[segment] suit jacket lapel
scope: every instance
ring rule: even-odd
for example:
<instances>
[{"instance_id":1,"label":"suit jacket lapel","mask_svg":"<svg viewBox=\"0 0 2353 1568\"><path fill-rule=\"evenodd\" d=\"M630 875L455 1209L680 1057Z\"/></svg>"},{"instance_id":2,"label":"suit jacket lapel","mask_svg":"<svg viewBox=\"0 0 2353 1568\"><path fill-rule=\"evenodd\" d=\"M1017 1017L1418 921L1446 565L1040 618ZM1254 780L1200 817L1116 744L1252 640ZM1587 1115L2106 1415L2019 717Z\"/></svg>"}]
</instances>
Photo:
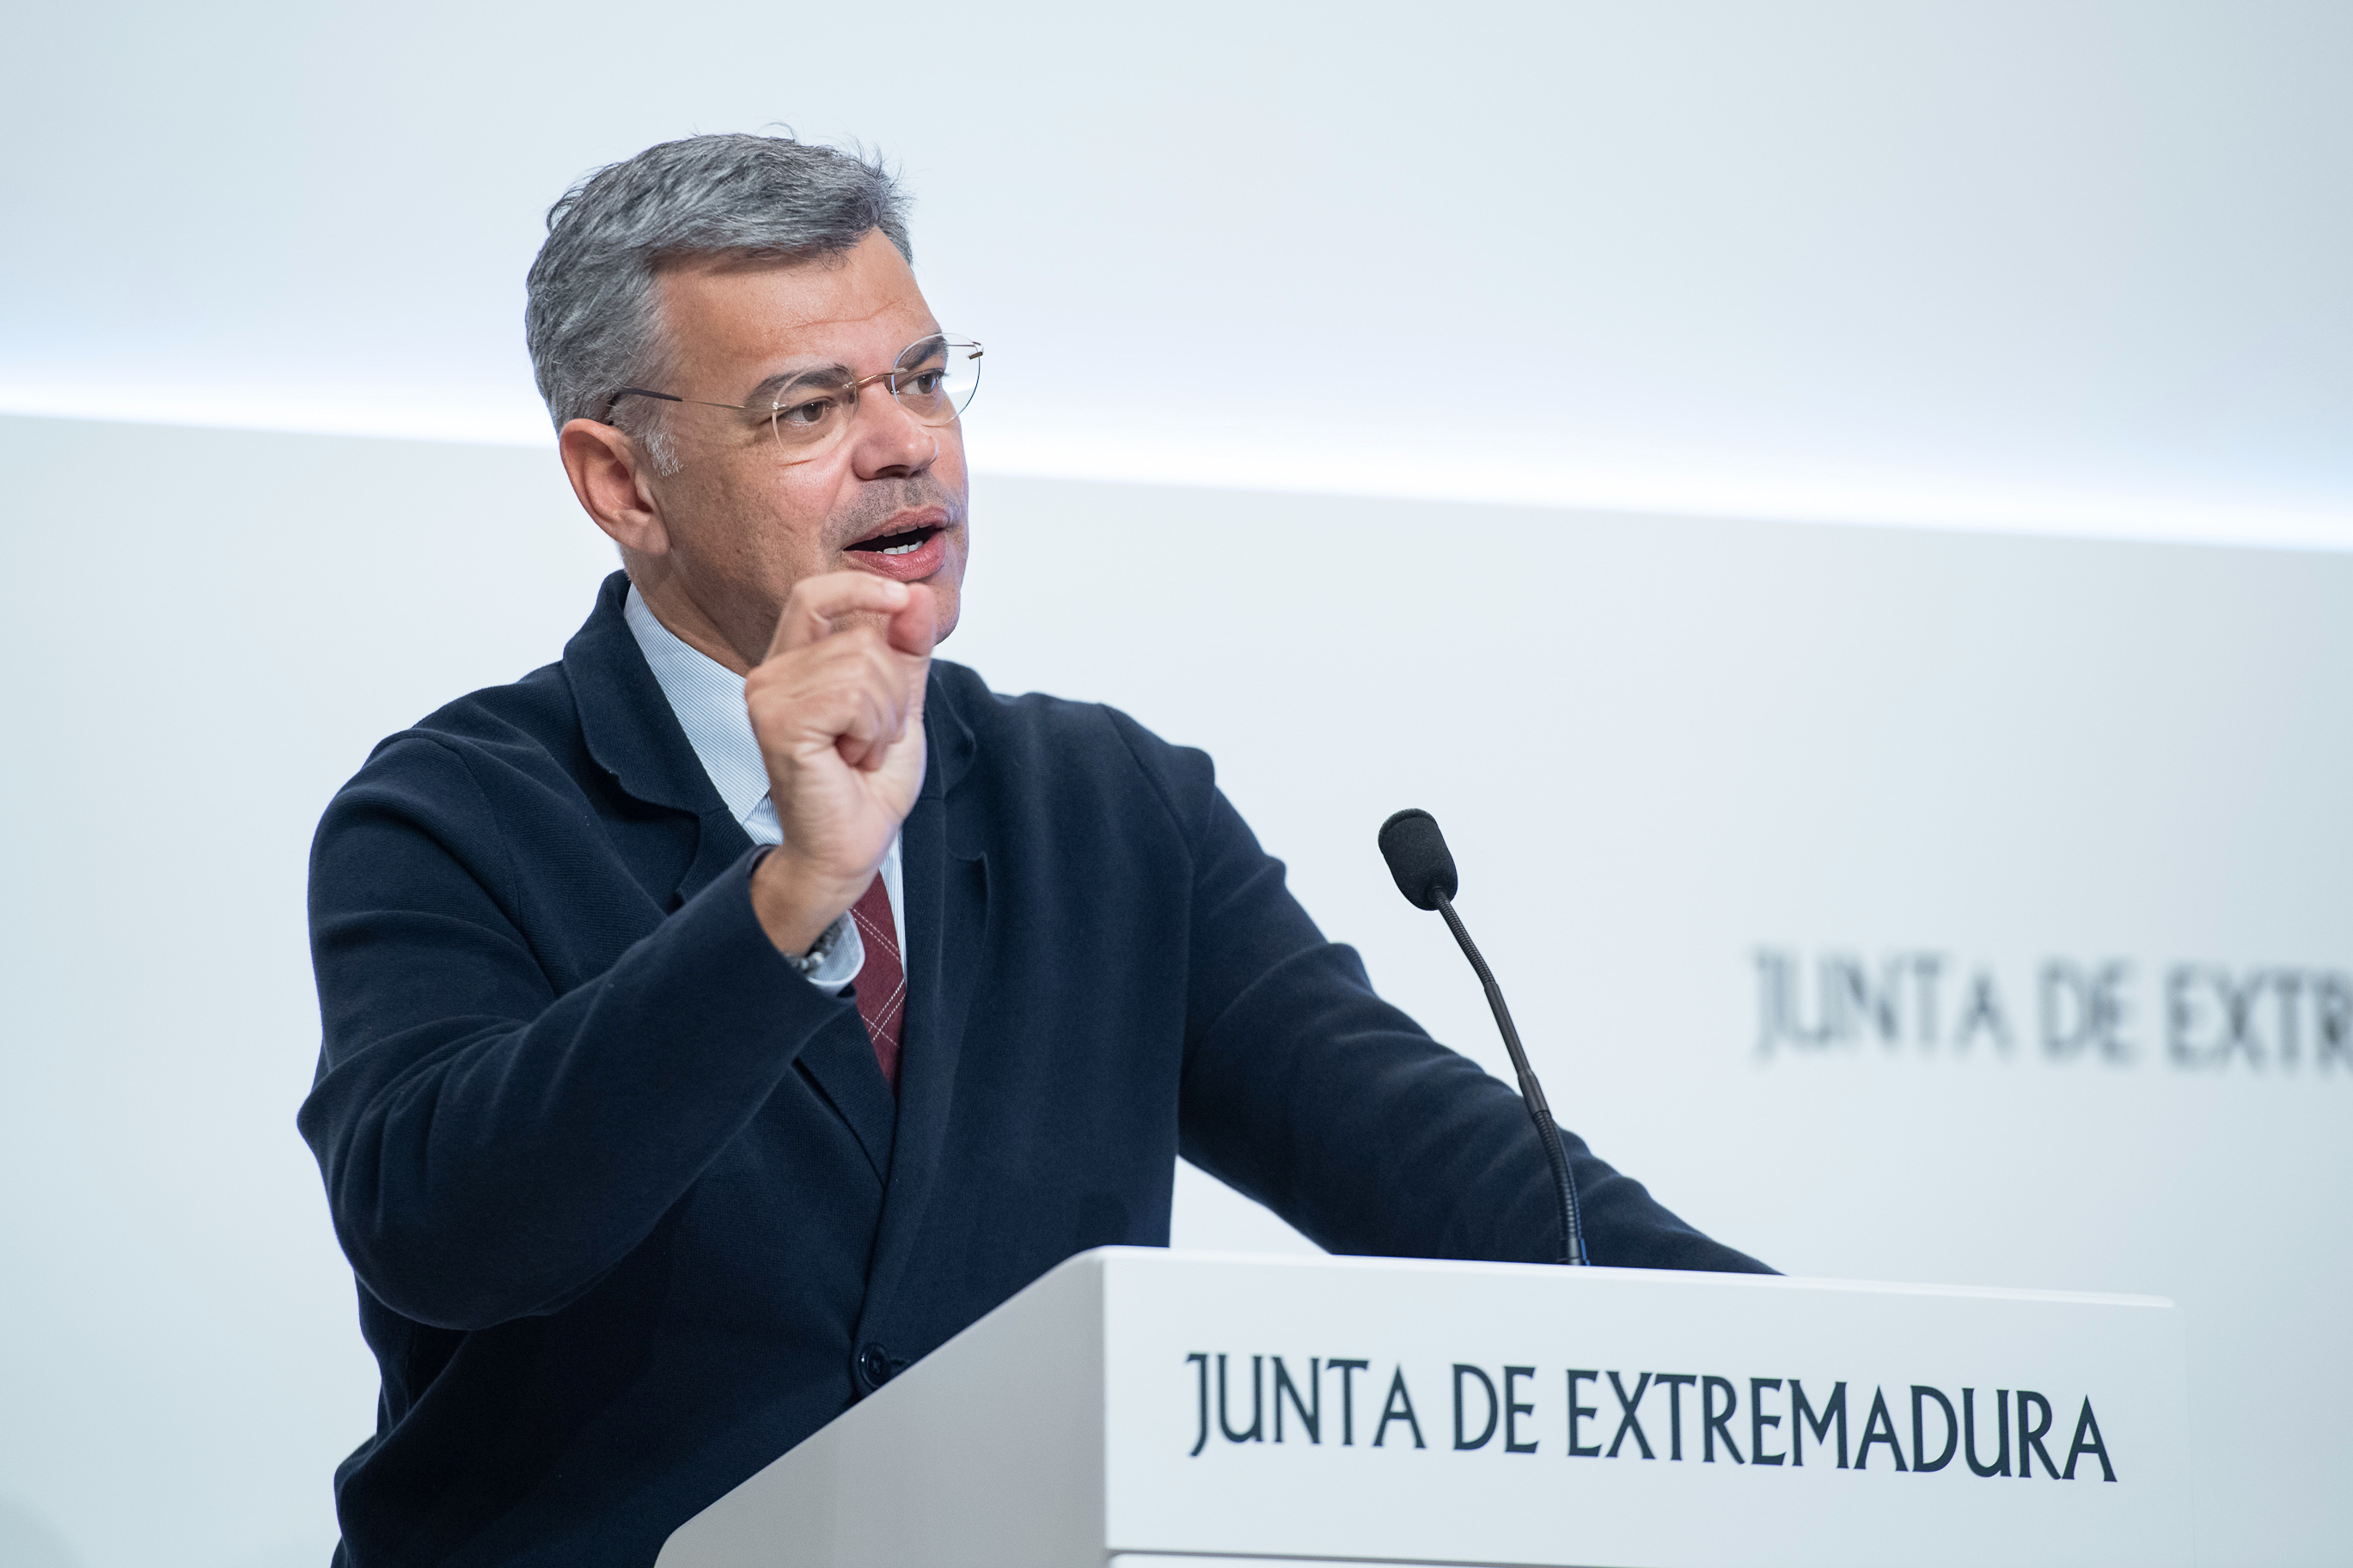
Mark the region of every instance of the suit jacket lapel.
<instances>
[{"instance_id":1,"label":"suit jacket lapel","mask_svg":"<svg viewBox=\"0 0 2353 1568\"><path fill-rule=\"evenodd\" d=\"M908 1003L902 1036L897 1131L864 1317L871 1323L899 1285L919 1234L949 1124L966 1011L982 959L987 917L987 861L979 847L950 842L948 798L971 759L974 737L934 679L927 703L926 729L931 755L924 788L902 828L902 888L906 904Z\"/></svg>"},{"instance_id":2,"label":"suit jacket lapel","mask_svg":"<svg viewBox=\"0 0 2353 1568\"><path fill-rule=\"evenodd\" d=\"M687 738L628 626L623 610L628 586L627 574L616 572L606 580L589 618L567 644L561 661L590 758L635 799L695 816L706 823L714 810L732 826L733 820Z\"/></svg>"},{"instance_id":3,"label":"suit jacket lapel","mask_svg":"<svg viewBox=\"0 0 2353 1568\"><path fill-rule=\"evenodd\" d=\"M880 1181L887 1180L891 1167L898 1108L888 1082L883 1079L870 1040L855 1012L822 1030L805 1045L797 1064L850 1127ZM751 847L752 841L724 805L702 818L699 850L681 884L672 908L693 897Z\"/></svg>"},{"instance_id":4,"label":"suit jacket lapel","mask_svg":"<svg viewBox=\"0 0 2353 1568\"><path fill-rule=\"evenodd\" d=\"M797 1065L850 1128L871 1164L878 1183L887 1183L891 1172L899 1109L876 1060L871 1039L854 1012L841 1022L826 1026L804 1046Z\"/></svg>"},{"instance_id":5,"label":"suit jacket lapel","mask_svg":"<svg viewBox=\"0 0 2353 1568\"><path fill-rule=\"evenodd\" d=\"M697 850L681 879L669 908L674 910L696 895L752 848L754 843L723 804L716 809L700 814Z\"/></svg>"}]
</instances>

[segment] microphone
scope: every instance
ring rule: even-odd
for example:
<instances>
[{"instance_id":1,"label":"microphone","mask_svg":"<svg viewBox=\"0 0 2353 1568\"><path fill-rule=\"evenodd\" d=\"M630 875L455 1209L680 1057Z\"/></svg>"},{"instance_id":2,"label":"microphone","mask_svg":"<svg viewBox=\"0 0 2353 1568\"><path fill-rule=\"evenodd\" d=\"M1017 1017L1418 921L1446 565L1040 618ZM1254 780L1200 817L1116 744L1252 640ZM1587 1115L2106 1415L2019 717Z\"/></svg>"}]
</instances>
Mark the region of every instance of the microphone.
<instances>
[{"instance_id":1,"label":"microphone","mask_svg":"<svg viewBox=\"0 0 2353 1568\"><path fill-rule=\"evenodd\" d=\"M1581 1266L1590 1263L1585 1248L1577 1195L1560 1138L1537 1079L1532 1069L1498 984L1451 902L1460 885L1455 863L1436 821L1427 811L1410 807L1392 815L1378 830L1378 847L1402 895L1417 908L1440 911L1477 975L1516 1071L1523 1100L1553 1175L1562 1237L1561 1264Z\"/></svg>"}]
</instances>

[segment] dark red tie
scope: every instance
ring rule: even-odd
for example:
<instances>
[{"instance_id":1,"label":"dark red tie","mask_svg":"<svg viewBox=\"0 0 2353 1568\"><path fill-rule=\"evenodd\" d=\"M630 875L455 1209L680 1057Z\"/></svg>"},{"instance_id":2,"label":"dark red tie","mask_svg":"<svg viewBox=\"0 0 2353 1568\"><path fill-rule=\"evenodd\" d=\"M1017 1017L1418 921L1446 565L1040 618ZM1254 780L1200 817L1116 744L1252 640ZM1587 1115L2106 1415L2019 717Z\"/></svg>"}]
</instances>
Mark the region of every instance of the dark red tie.
<instances>
[{"instance_id":1,"label":"dark red tie","mask_svg":"<svg viewBox=\"0 0 2353 1568\"><path fill-rule=\"evenodd\" d=\"M883 1076L895 1091L906 995L906 984L889 895L883 878L879 873L851 911L864 947L864 963L854 983L860 1015L866 1027Z\"/></svg>"}]
</instances>

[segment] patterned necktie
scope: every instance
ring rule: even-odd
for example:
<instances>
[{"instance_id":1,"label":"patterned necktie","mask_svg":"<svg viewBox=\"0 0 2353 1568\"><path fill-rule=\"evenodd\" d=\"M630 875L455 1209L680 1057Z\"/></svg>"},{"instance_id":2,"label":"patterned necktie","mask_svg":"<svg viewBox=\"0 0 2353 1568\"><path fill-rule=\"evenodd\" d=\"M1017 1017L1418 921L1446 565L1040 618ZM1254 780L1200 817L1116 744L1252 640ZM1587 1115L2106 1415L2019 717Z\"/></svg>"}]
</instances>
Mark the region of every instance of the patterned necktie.
<instances>
[{"instance_id":1,"label":"patterned necktie","mask_svg":"<svg viewBox=\"0 0 2353 1568\"><path fill-rule=\"evenodd\" d=\"M889 895L883 878L879 874L850 910L865 949L864 963L854 983L858 1007L885 1079L896 1089L906 993L906 984Z\"/></svg>"}]
</instances>

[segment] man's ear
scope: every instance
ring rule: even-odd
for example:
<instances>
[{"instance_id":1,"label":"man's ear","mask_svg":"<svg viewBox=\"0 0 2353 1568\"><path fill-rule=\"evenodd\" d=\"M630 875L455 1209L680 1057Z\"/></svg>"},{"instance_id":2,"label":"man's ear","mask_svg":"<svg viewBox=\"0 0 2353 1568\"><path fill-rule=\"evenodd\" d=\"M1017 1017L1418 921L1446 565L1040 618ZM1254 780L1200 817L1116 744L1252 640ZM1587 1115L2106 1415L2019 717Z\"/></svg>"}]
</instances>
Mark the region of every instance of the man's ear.
<instances>
[{"instance_id":1,"label":"man's ear","mask_svg":"<svg viewBox=\"0 0 2353 1568\"><path fill-rule=\"evenodd\" d=\"M625 552L659 556L668 551L667 532L645 471L645 456L629 437L615 426L577 417L563 426L559 435L560 455L576 498L594 521Z\"/></svg>"}]
</instances>

